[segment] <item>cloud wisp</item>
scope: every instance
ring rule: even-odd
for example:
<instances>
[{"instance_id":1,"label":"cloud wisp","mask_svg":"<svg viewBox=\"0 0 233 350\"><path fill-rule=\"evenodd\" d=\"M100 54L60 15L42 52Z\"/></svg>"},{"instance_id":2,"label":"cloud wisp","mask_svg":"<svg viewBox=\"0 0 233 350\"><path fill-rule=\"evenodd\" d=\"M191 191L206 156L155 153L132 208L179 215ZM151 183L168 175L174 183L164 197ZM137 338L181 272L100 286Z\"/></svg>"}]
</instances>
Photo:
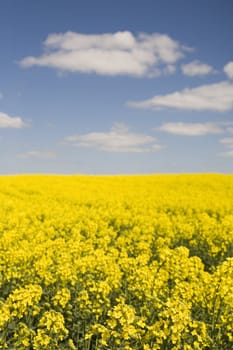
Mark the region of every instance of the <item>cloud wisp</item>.
<instances>
[{"instance_id":1,"label":"cloud wisp","mask_svg":"<svg viewBox=\"0 0 233 350\"><path fill-rule=\"evenodd\" d=\"M20 65L25 68L35 66L49 67L54 68L60 71L72 72L93 73L112 76L119 75L125 75L138 77L149 76L156 76L162 74L172 74L175 70L174 64L183 57L189 49L167 35L158 33L148 34L143 33L135 35L128 31L99 34L94 35L72 32L68 32L57 34L49 34L44 43L44 53L39 57L30 56L26 57L20 61Z\"/></svg>"},{"instance_id":2,"label":"cloud wisp","mask_svg":"<svg viewBox=\"0 0 233 350\"><path fill-rule=\"evenodd\" d=\"M154 137L140 133L136 133L130 132L127 126L123 124L119 123L115 123L111 130L106 132L94 132L86 134L80 135L75 135L69 136L64 139L65 143L74 146L88 148L93 148L100 151L111 152L128 152L133 153L154 152L159 150L163 147L158 144L156 139Z\"/></svg>"},{"instance_id":3,"label":"cloud wisp","mask_svg":"<svg viewBox=\"0 0 233 350\"><path fill-rule=\"evenodd\" d=\"M213 122L199 123L194 123L174 122L168 122L170 123L165 123L160 126L161 127L155 128L155 130L164 132L176 135L189 136L204 136L210 134L221 134L225 132L224 124L222 123Z\"/></svg>"},{"instance_id":4,"label":"cloud wisp","mask_svg":"<svg viewBox=\"0 0 233 350\"><path fill-rule=\"evenodd\" d=\"M233 84L227 81L217 83L204 85L193 88L187 88L183 90L164 95L158 95L146 100L137 102L138 101L129 102L128 105L132 107L158 110L159 109L170 108L182 110L202 111L223 112L233 110Z\"/></svg>"},{"instance_id":5,"label":"cloud wisp","mask_svg":"<svg viewBox=\"0 0 233 350\"><path fill-rule=\"evenodd\" d=\"M16 117L14 117L2 112L0 112L0 128L8 128L21 129L26 127L30 125L26 122L20 117L14 116Z\"/></svg>"},{"instance_id":6,"label":"cloud wisp","mask_svg":"<svg viewBox=\"0 0 233 350\"><path fill-rule=\"evenodd\" d=\"M49 151L28 151L24 153L17 155L21 158L25 158L28 159L28 158L45 159L55 159L57 156L55 152Z\"/></svg>"},{"instance_id":7,"label":"cloud wisp","mask_svg":"<svg viewBox=\"0 0 233 350\"><path fill-rule=\"evenodd\" d=\"M195 60L191 62L186 64L181 65L181 69L183 74L189 76L193 77L194 76L202 76L210 74L216 72L214 68L211 66L205 63L203 63L197 60Z\"/></svg>"},{"instance_id":8,"label":"cloud wisp","mask_svg":"<svg viewBox=\"0 0 233 350\"><path fill-rule=\"evenodd\" d=\"M220 142L225 148L227 150L219 154L220 156L227 157L233 157L233 137L228 137L221 139Z\"/></svg>"}]
</instances>

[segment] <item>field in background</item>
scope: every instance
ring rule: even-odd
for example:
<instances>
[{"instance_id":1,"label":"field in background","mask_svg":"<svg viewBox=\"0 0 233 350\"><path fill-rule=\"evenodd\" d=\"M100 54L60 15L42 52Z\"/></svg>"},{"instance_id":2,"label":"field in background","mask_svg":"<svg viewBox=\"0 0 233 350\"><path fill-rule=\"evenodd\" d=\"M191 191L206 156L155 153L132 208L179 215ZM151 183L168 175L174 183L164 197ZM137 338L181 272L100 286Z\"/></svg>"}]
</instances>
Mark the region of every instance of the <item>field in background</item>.
<instances>
[{"instance_id":1,"label":"field in background","mask_svg":"<svg viewBox=\"0 0 233 350\"><path fill-rule=\"evenodd\" d=\"M233 350L233 176L213 175L159 175L153 176L8 176L0 177L0 349L44 350L64 349L95 350L120 349L131 350L205 350Z\"/></svg>"}]
</instances>

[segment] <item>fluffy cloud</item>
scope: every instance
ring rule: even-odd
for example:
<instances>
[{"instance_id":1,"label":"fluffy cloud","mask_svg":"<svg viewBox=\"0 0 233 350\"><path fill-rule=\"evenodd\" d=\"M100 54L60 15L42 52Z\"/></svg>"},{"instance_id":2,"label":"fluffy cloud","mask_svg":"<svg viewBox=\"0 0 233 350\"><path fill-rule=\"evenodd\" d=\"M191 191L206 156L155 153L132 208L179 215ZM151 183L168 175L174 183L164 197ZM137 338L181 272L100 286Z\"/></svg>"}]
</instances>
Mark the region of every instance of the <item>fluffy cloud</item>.
<instances>
[{"instance_id":1,"label":"fluffy cloud","mask_svg":"<svg viewBox=\"0 0 233 350\"><path fill-rule=\"evenodd\" d=\"M74 146L90 148L94 148L98 150L109 152L135 152L137 153L158 151L162 147L156 143L156 139L153 137L148 135L130 132L127 127L123 124L116 123L113 127L109 132L95 132L82 135L76 135L70 136L65 138L65 142L70 144Z\"/></svg>"},{"instance_id":2,"label":"fluffy cloud","mask_svg":"<svg viewBox=\"0 0 233 350\"><path fill-rule=\"evenodd\" d=\"M217 123L212 122L202 123L189 123L177 122L173 123L172 122L168 123L163 123L160 127L155 129L161 131L177 135L198 136L203 136L209 134L220 134L224 132L224 130L223 126Z\"/></svg>"},{"instance_id":3,"label":"fluffy cloud","mask_svg":"<svg viewBox=\"0 0 233 350\"><path fill-rule=\"evenodd\" d=\"M220 144L221 142L226 149L226 151L219 154L222 156L227 157L233 157L233 138L231 137L226 137L228 138L224 138L220 140Z\"/></svg>"},{"instance_id":4,"label":"fluffy cloud","mask_svg":"<svg viewBox=\"0 0 233 350\"><path fill-rule=\"evenodd\" d=\"M233 84L226 81L217 83L204 85L194 88L187 88L183 90L168 94L164 95L158 95L150 99L138 102L129 102L128 105L132 107L141 108L155 109L172 108L183 110L204 111L210 111L223 112L228 111L233 109Z\"/></svg>"},{"instance_id":5,"label":"fluffy cloud","mask_svg":"<svg viewBox=\"0 0 233 350\"><path fill-rule=\"evenodd\" d=\"M30 158L47 159L55 159L56 157L56 153L49 151L29 151L25 153L19 155L20 158Z\"/></svg>"},{"instance_id":6,"label":"fluffy cloud","mask_svg":"<svg viewBox=\"0 0 233 350\"><path fill-rule=\"evenodd\" d=\"M175 69L173 66L177 61L183 57L186 50L189 50L167 35L158 33L150 34L142 33L138 35L134 35L128 31L121 32L93 35L74 33L76 32L69 32L58 34L50 34L44 42L45 51L41 56L37 57L30 56L23 59L20 63L22 67L40 66L51 67L63 71L73 72L94 73L104 75L127 75L140 77L143 76L156 76L165 72L173 73Z\"/></svg>"},{"instance_id":7,"label":"fluffy cloud","mask_svg":"<svg viewBox=\"0 0 233 350\"><path fill-rule=\"evenodd\" d=\"M13 117L8 115L8 114L1 112L0 113L0 128L15 128L19 129L28 126L28 124L24 121L23 121L21 117Z\"/></svg>"},{"instance_id":8,"label":"fluffy cloud","mask_svg":"<svg viewBox=\"0 0 233 350\"><path fill-rule=\"evenodd\" d=\"M232 61L228 63L224 66L224 71L228 77L228 78L233 79L233 61Z\"/></svg>"},{"instance_id":9,"label":"fluffy cloud","mask_svg":"<svg viewBox=\"0 0 233 350\"><path fill-rule=\"evenodd\" d=\"M181 67L181 69L184 75L191 76L201 76L206 75L212 73L216 72L215 71L213 67L207 64L201 62L197 60L195 60L187 64L183 64Z\"/></svg>"}]
</instances>

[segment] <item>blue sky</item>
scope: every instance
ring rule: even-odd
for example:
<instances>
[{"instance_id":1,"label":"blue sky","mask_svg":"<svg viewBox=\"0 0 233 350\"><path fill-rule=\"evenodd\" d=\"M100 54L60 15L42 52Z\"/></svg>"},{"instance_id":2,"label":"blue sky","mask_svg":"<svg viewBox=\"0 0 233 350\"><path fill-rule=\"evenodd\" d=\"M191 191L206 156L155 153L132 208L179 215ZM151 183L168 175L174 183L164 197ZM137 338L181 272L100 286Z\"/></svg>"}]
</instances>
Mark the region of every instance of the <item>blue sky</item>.
<instances>
[{"instance_id":1,"label":"blue sky","mask_svg":"<svg viewBox=\"0 0 233 350\"><path fill-rule=\"evenodd\" d=\"M0 0L0 41L1 45L0 66L0 174L27 173L98 174L163 173L202 173L210 172L233 173L233 2L229 0L144 0L100 0L96 1L60 0L20 1Z\"/></svg>"}]
</instances>

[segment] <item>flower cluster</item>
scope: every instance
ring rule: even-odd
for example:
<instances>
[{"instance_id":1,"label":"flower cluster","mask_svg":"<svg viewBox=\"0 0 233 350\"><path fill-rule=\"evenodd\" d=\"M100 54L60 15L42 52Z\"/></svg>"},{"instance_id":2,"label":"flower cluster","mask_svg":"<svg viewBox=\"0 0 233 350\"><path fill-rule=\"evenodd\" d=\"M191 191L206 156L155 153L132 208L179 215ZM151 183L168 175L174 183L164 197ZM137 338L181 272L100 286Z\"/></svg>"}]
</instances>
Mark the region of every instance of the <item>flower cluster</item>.
<instances>
[{"instance_id":1,"label":"flower cluster","mask_svg":"<svg viewBox=\"0 0 233 350\"><path fill-rule=\"evenodd\" d=\"M74 349L87 350L231 350L233 346L233 176L209 175L164 175L152 176L24 176L0 177L0 349L39 350Z\"/></svg>"}]
</instances>

